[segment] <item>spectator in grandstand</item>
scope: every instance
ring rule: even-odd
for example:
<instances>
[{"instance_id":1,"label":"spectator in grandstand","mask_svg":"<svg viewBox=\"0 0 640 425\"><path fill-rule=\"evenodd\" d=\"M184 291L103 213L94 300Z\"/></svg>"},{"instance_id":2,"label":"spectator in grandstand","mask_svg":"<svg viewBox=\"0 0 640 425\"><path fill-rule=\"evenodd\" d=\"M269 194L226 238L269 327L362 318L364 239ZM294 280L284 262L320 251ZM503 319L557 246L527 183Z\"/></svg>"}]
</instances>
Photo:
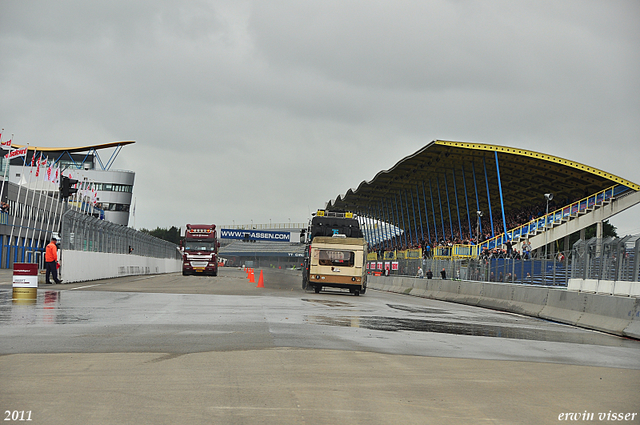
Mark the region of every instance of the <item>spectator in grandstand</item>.
<instances>
[{"instance_id":1,"label":"spectator in grandstand","mask_svg":"<svg viewBox=\"0 0 640 425\"><path fill-rule=\"evenodd\" d=\"M506 254L507 258L512 258L513 252L513 244L511 240L509 238L504 244L506 247Z\"/></svg>"},{"instance_id":2,"label":"spectator in grandstand","mask_svg":"<svg viewBox=\"0 0 640 425\"><path fill-rule=\"evenodd\" d=\"M525 260L529 260L530 259L531 245L530 241L527 239L523 242L522 249L522 254Z\"/></svg>"},{"instance_id":3,"label":"spectator in grandstand","mask_svg":"<svg viewBox=\"0 0 640 425\"><path fill-rule=\"evenodd\" d=\"M426 274L427 279L432 279L433 277L433 271L432 273L431 269L428 269L427 273Z\"/></svg>"},{"instance_id":4,"label":"spectator in grandstand","mask_svg":"<svg viewBox=\"0 0 640 425\"><path fill-rule=\"evenodd\" d=\"M421 278L423 278L423 271L421 267L419 267L417 272L416 277Z\"/></svg>"},{"instance_id":5,"label":"spectator in grandstand","mask_svg":"<svg viewBox=\"0 0 640 425\"><path fill-rule=\"evenodd\" d=\"M4 202L1 202L0 206L0 210L3 212L7 212L7 214L9 210L9 206L8 203Z\"/></svg>"}]
</instances>

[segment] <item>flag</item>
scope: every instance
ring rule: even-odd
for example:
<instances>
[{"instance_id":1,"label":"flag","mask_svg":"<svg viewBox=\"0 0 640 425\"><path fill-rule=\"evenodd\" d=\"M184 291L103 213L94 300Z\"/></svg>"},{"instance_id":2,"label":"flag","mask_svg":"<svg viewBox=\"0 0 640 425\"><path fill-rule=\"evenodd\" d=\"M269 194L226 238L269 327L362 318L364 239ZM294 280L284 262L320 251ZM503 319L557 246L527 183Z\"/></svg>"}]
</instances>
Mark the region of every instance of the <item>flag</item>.
<instances>
[{"instance_id":1,"label":"flag","mask_svg":"<svg viewBox=\"0 0 640 425\"><path fill-rule=\"evenodd\" d=\"M11 145L12 139L9 139L9 140L2 142L0 142L0 147L4 149L11 149Z\"/></svg>"},{"instance_id":2,"label":"flag","mask_svg":"<svg viewBox=\"0 0 640 425\"><path fill-rule=\"evenodd\" d=\"M34 150L32 157L31 163L31 167L33 167L35 163L36 159L36 151Z\"/></svg>"},{"instance_id":3,"label":"flag","mask_svg":"<svg viewBox=\"0 0 640 425\"><path fill-rule=\"evenodd\" d=\"M18 149L11 151L7 154L5 156L6 159L11 159L17 157L26 156L27 152L27 147L23 147L25 148Z\"/></svg>"},{"instance_id":4,"label":"flag","mask_svg":"<svg viewBox=\"0 0 640 425\"><path fill-rule=\"evenodd\" d=\"M42 157L42 153L40 154L40 158L41 159L37 160L36 176L37 177L39 176L40 170L41 165L43 165L42 163L43 159Z\"/></svg>"}]
</instances>

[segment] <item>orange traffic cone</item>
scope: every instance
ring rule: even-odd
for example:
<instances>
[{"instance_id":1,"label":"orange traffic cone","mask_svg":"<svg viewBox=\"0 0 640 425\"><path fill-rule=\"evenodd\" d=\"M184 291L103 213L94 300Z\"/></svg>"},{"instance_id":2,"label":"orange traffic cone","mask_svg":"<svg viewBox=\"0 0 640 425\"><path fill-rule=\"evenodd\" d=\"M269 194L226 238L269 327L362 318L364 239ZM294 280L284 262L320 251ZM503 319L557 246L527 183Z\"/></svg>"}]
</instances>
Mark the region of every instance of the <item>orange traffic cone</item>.
<instances>
[{"instance_id":1,"label":"orange traffic cone","mask_svg":"<svg viewBox=\"0 0 640 425\"><path fill-rule=\"evenodd\" d=\"M249 282L251 283L255 283L255 280L254 273L253 269L251 269L249 275Z\"/></svg>"},{"instance_id":2,"label":"orange traffic cone","mask_svg":"<svg viewBox=\"0 0 640 425\"><path fill-rule=\"evenodd\" d=\"M261 269L260 271L259 279L258 283L257 288L264 288L264 286L263 273Z\"/></svg>"}]
</instances>

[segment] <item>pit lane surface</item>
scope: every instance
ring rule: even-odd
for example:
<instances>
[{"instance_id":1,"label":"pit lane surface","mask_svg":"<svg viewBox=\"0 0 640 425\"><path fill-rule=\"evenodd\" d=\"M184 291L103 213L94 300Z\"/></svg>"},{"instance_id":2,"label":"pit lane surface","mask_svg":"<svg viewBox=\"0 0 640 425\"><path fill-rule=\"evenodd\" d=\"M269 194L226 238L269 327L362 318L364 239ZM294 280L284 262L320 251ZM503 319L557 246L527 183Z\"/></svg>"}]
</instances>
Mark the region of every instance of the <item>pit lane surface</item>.
<instances>
[{"instance_id":1,"label":"pit lane surface","mask_svg":"<svg viewBox=\"0 0 640 425\"><path fill-rule=\"evenodd\" d=\"M222 269L219 277L168 275L131 277L41 288L36 305L13 305L10 285L0 286L0 389L2 410L30 410L35 423L453 423L557 423L558 415L565 412L638 412L640 388L640 342L526 317L472 307L374 291L358 297L339 291L316 293L301 290L299 272L264 270L265 289L257 289L240 269Z\"/></svg>"}]
</instances>

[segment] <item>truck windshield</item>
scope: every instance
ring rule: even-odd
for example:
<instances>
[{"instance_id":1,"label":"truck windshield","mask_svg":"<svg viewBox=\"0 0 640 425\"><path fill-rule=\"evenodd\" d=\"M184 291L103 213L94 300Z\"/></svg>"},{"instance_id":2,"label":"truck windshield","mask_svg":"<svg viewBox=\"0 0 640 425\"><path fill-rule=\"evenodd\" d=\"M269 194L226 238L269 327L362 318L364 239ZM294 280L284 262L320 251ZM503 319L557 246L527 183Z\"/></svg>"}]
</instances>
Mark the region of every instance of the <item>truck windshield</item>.
<instances>
[{"instance_id":1,"label":"truck windshield","mask_svg":"<svg viewBox=\"0 0 640 425\"><path fill-rule=\"evenodd\" d=\"M351 251L321 250L320 250L319 253L319 265L331 266L354 267L355 252Z\"/></svg>"},{"instance_id":2,"label":"truck windshield","mask_svg":"<svg viewBox=\"0 0 640 425\"><path fill-rule=\"evenodd\" d=\"M215 251L216 242L210 241L187 241L185 244L185 250L190 251L207 251L211 252Z\"/></svg>"}]
</instances>

